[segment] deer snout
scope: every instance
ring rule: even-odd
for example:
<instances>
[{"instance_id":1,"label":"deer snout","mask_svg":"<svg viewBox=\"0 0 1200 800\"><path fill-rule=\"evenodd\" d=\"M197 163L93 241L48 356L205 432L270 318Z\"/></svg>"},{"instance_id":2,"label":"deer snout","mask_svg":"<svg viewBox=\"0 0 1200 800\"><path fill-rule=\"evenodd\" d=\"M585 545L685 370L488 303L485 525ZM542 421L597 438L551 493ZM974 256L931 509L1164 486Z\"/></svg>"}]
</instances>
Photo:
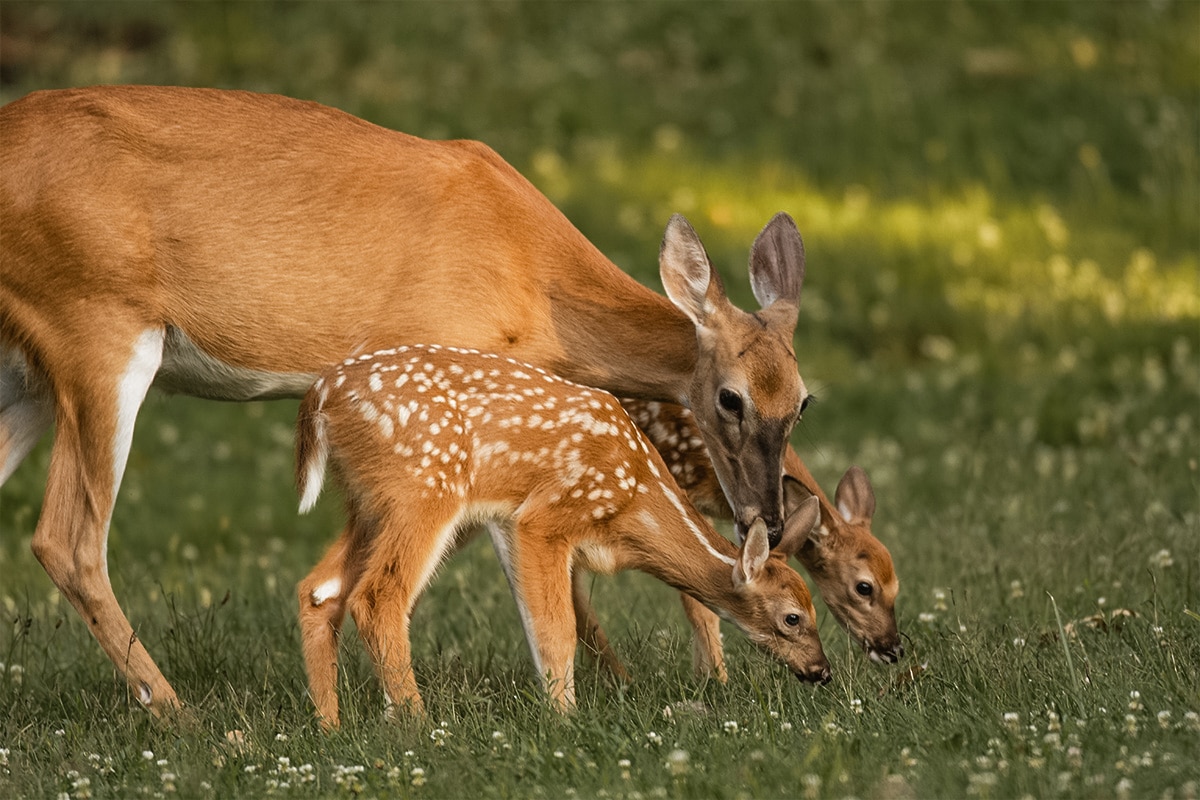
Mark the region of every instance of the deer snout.
<instances>
[{"instance_id":1,"label":"deer snout","mask_svg":"<svg viewBox=\"0 0 1200 800\"><path fill-rule=\"evenodd\" d=\"M868 654L871 660L877 663L897 663L904 655L904 649L902 644L898 641L891 643L873 643L868 648Z\"/></svg>"},{"instance_id":2,"label":"deer snout","mask_svg":"<svg viewBox=\"0 0 1200 800\"><path fill-rule=\"evenodd\" d=\"M831 669L828 662L823 657L821 660L814 662L804 669L800 671L796 671L795 674L800 680L809 683L816 683L824 685L830 682L832 676Z\"/></svg>"}]
</instances>

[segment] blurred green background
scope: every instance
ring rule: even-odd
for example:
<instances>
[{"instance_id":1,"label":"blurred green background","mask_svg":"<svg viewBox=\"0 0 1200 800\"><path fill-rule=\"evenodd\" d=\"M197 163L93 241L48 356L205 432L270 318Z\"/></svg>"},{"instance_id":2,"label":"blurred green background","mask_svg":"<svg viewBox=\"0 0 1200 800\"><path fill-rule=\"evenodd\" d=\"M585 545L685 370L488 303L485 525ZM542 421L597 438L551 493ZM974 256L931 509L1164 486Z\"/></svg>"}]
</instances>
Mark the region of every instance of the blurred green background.
<instances>
[{"instance_id":1,"label":"blurred green background","mask_svg":"<svg viewBox=\"0 0 1200 800\"><path fill-rule=\"evenodd\" d=\"M922 766L898 767L921 795L975 793L954 753L984 742L1000 701L1044 711L1062 700L1060 684L1086 663L1091 689L1078 701L1120 730L1130 690L1168 708L1197 708L1200 591L1200 2L377 2L3 2L0 6L0 102L43 88L119 82L235 87L322 101L385 126L432 138L465 137L486 141L534 182L614 262L657 290L657 242L671 212L689 216L739 304L752 305L745 269L749 242L776 210L792 213L806 241L808 268L796 341L801 373L818 397L793 440L828 492L851 462L867 468L879 496L875 531L892 550L902 582L901 623L932 692L970 712L916 728L882 717L876 734L922 753ZM169 676L191 696L248 681L268 649L299 718L304 709L290 587L330 539L341 515L334 500L298 519L290 483L292 402L231 406L153 395L143 413L113 526L111 564L118 595ZM84 681L102 709L123 705L104 660L28 553L50 449L45 441L0 493L0 598L23 630L0 642L0 659L25 665L24 689L9 689L16 720L42 718L58 683ZM525 658L515 615L487 548L475 547L449 567L413 627L429 658ZM660 598L657 587L625 577L597 588L601 613L638 659L660 659L648 629L681 627L673 607L628 598ZM1066 791L1112 793L1124 775L1141 787L1178 788L1196 769L1123 772L1112 755L1126 742L1102 735ZM1068 620L1127 607L1138 614L1138 637L1107 626L1064 664L1049 593ZM845 792L873 793L884 752L837 761L850 775ZM1002 777L998 794L1051 794L1058 785L1032 768ZM854 680L885 684L887 673L863 672L828 618L822 636ZM1019 665L1013 675L967 674L969 659ZM1153 746L1187 748L1170 730ZM1020 689L1025 668L1045 683ZM821 699L795 700L821 718ZM1138 657L1161 645L1160 660Z\"/></svg>"}]
</instances>

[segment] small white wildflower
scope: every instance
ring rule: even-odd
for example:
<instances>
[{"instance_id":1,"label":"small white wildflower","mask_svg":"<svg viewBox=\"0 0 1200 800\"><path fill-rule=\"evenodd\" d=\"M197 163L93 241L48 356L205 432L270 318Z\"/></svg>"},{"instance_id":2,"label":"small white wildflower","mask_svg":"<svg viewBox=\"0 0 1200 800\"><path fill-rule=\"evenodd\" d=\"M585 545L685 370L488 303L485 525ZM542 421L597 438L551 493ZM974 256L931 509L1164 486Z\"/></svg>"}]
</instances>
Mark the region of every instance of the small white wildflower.
<instances>
[{"instance_id":1,"label":"small white wildflower","mask_svg":"<svg viewBox=\"0 0 1200 800\"><path fill-rule=\"evenodd\" d=\"M1130 700L1128 707L1130 711L1141 711L1144 707L1140 698L1140 692L1134 690L1130 692Z\"/></svg>"},{"instance_id":2,"label":"small white wildflower","mask_svg":"<svg viewBox=\"0 0 1200 800\"><path fill-rule=\"evenodd\" d=\"M205 791L212 791L212 786L210 782L203 780L199 784L200 788Z\"/></svg>"},{"instance_id":3,"label":"small white wildflower","mask_svg":"<svg viewBox=\"0 0 1200 800\"><path fill-rule=\"evenodd\" d=\"M1127 797L1131 793L1133 786L1132 780L1126 777L1121 779L1115 786L1115 790L1118 797Z\"/></svg>"},{"instance_id":4,"label":"small white wildflower","mask_svg":"<svg viewBox=\"0 0 1200 800\"><path fill-rule=\"evenodd\" d=\"M1172 714L1169 710L1163 710L1158 712L1156 716L1159 726L1164 729L1169 728Z\"/></svg>"},{"instance_id":5,"label":"small white wildflower","mask_svg":"<svg viewBox=\"0 0 1200 800\"><path fill-rule=\"evenodd\" d=\"M1137 718L1132 714L1127 714L1125 717L1125 729L1130 734L1136 734L1138 730Z\"/></svg>"},{"instance_id":6,"label":"small white wildflower","mask_svg":"<svg viewBox=\"0 0 1200 800\"><path fill-rule=\"evenodd\" d=\"M155 762L157 767L164 767L168 765L168 760L164 758L163 759L159 759Z\"/></svg>"},{"instance_id":7,"label":"small white wildflower","mask_svg":"<svg viewBox=\"0 0 1200 800\"><path fill-rule=\"evenodd\" d=\"M60 728L54 731L54 735L57 736L61 737L65 735L65 730Z\"/></svg>"},{"instance_id":8,"label":"small white wildflower","mask_svg":"<svg viewBox=\"0 0 1200 800\"><path fill-rule=\"evenodd\" d=\"M940 588L935 588L933 591L934 603L934 611L945 611L949 609L946 603L946 594L944 590Z\"/></svg>"},{"instance_id":9,"label":"small white wildflower","mask_svg":"<svg viewBox=\"0 0 1200 800\"><path fill-rule=\"evenodd\" d=\"M926 624L930 624L934 622L936 618L935 615L929 612L921 612L918 616L919 622Z\"/></svg>"},{"instance_id":10,"label":"small white wildflower","mask_svg":"<svg viewBox=\"0 0 1200 800\"><path fill-rule=\"evenodd\" d=\"M723 723L723 729L728 733L733 734L737 733L739 727L737 721L730 720Z\"/></svg>"},{"instance_id":11,"label":"small white wildflower","mask_svg":"<svg viewBox=\"0 0 1200 800\"><path fill-rule=\"evenodd\" d=\"M410 771L411 781L411 785L416 786L420 786L424 785L426 781L424 768L419 767L415 767Z\"/></svg>"},{"instance_id":12,"label":"small white wildflower","mask_svg":"<svg viewBox=\"0 0 1200 800\"><path fill-rule=\"evenodd\" d=\"M649 731L646 735L649 744L656 745L661 745L663 740L661 736L657 733L653 731Z\"/></svg>"},{"instance_id":13,"label":"small white wildflower","mask_svg":"<svg viewBox=\"0 0 1200 800\"><path fill-rule=\"evenodd\" d=\"M787 721L780 722L780 731L786 732L791 731L793 727L792 723Z\"/></svg>"},{"instance_id":14,"label":"small white wildflower","mask_svg":"<svg viewBox=\"0 0 1200 800\"><path fill-rule=\"evenodd\" d=\"M289 738L287 734L283 733L277 733L275 736L275 741L282 742L286 742Z\"/></svg>"},{"instance_id":15,"label":"small white wildflower","mask_svg":"<svg viewBox=\"0 0 1200 800\"><path fill-rule=\"evenodd\" d=\"M564 758L565 756L564 752L560 750L556 750L552 753L554 757L560 759Z\"/></svg>"},{"instance_id":16,"label":"small white wildflower","mask_svg":"<svg viewBox=\"0 0 1200 800\"><path fill-rule=\"evenodd\" d=\"M1188 727L1195 731L1200 731L1200 713L1193 711L1189 711L1184 714L1184 720Z\"/></svg>"},{"instance_id":17,"label":"small white wildflower","mask_svg":"<svg viewBox=\"0 0 1200 800\"><path fill-rule=\"evenodd\" d=\"M506 738L505 734L501 731L497 730L492 733L492 739L497 742L503 742Z\"/></svg>"},{"instance_id":18,"label":"small white wildflower","mask_svg":"<svg viewBox=\"0 0 1200 800\"><path fill-rule=\"evenodd\" d=\"M244 773L251 774L257 771L257 765L246 765L244 768Z\"/></svg>"},{"instance_id":19,"label":"small white wildflower","mask_svg":"<svg viewBox=\"0 0 1200 800\"><path fill-rule=\"evenodd\" d=\"M1003 715L1004 724L1009 728L1015 731L1019 724L1019 714L1015 712L1005 712Z\"/></svg>"},{"instance_id":20,"label":"small white wildflower","mask_svg":"<svg viewBox=\"0 0 1200 800\"><path fill-rule=\"evenodd\" d=\"M1107 602L1106 597L1098 597L1096 601L1098 606L1102 607L1106 606Z\"/></svg>"},{"instance_id":21,"label":"small white wildflower","mask_svg":"<svg viewBox=\"0 0 1200 800\"><path fill-rule=\"evenodd\" d=\"M1170 567L1174 564L1173 558L1169 550L1165 549L1161 549L1150 557L1149 562L1152 567L1163 569Z\"/></svg>"},{"instance_id":22,"label":"small white wildflower","mask_svg":"<svg viewBox=\"0 0 1200 800\"><path fill-rule=\"evenodd\" d=\"M850 707L853 712L860 714L863 712L863 704L861 699L855 698L850 701Z\"/></svg>"},{"instance_id":23,"label":"small white wildflower","mask_svg":"<svg viewBox=\"0 0 1200 800\"><path fill-rule=\"evenodd\" d=\"M822 783L822 778L818 775L809 773L802 776L801 781L804 787L804 797L808 800L813 800L819 796Z\"/></svg>"},{"instance_id":24,"label":"small white wildflower","mask_svg":"<svg viewBox=\"0 0 1200 800\"><path fill-rule=\"evenodd\" d=\"M446 738L450 735L446 729L442 728L437 728L430 732L430 737L436 746L443 746Z\"/></svg>"},{"instance_id":25,"label":"small white wildflower","mask_svg":"<svg viewBox=\"0 0 1200 800\"><path fill-rule=\"evenodd\" d=\"M1012 640L1013 646L1017 648L1023 648L1026 644L1026 640L1022 637L1017 637Z\"/></svg>"},{"instance_id":26,"label":"small white wildflower","mask_svg":"<svg viewBox=\"0 0 1200 800\"><path fill-rule=\"evenodd\" d=\"M144 760L150 761L154 760L154 755L153 751L148 750L144 750L141 755Z\"/></svg>"},{"instance_id":27,"label":"small white wildflower","mask_svg":"<svg viewBox=\"0 0 1200 800\"><path fill-rule=\"evenodd\" d=\"M681 749L674 749L668 756L666 764L667 769L674 775L680 775L687 772L690 758L689 753Z\"/></svg>"},{"instance_id":28,"label":"small white wildflower","mask_svg":"<svg viewBox=\"0 0 1200 800\"><path fill-rule=\"evenodd\" d=\"M1010 599L1019 599L1025 596L1022 584L1020 580L1013 580L1010 584Z\"/></svg>"},{"instance_id":29,"label":"small white wildflower","mask_svg":"<svg viewBox=\"0 0 1200 800\"><path fill-rule=\"evenodd\" d=\"M630 770L631 762L629 759L620 759L617 764L621 771L620 775L623 780L629 780L631 776Z\"/></svg>"}]
</instances>

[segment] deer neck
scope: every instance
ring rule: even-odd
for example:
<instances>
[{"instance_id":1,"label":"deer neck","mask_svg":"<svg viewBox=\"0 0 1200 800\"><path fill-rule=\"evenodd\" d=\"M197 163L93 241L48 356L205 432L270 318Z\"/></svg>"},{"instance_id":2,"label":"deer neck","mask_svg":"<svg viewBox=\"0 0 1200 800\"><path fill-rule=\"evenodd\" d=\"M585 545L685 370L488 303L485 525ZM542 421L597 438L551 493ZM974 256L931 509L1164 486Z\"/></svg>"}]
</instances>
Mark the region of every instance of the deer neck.
<instances>
[{"instance_id":1,"label":"deer neck","mask_svg":"<svg viewBox=\"0 0 1200 800\"><path fill-rule=\"evenodd\" d=\"M728 608L734 567L739 551L730 541L715 531L706 519L664 489L673 500L670 523L664 524L651 520L640 520L637 531L626 539L627 551L633 554L628 566L647 573L673 587L690 595L710 608Z\"/></svg>"},{"instance_id":2,"label":"deer neck","mask_svg":"<svg viewBox=\"0 0 1200 800\"><path fill-rule=\"evenodd\" d=\"M646 288L606 261L609 269L581 270L561 280L554 280L546 287L550 300L551 323L562 354L551 367L557 373L585 385L597 386L620 396L684 402L698 359L695 325L665 298Z\"/></svg>"}]
</instances>

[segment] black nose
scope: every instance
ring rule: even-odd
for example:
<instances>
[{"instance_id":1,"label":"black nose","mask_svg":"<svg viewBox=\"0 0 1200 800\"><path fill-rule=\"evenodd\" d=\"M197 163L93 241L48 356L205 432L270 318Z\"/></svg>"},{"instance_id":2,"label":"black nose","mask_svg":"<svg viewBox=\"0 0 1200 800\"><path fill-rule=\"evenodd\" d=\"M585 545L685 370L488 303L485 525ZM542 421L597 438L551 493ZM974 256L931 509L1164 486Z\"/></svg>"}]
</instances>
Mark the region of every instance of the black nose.
<instances>
[{"instance_id":1,"label":"black nose","mask_svg":"<svg viewBox=\"0 0 1200 800\"><path fill-rule=\"evenodd\" d=\"M805 672L795 672L797 678L805 682L812 683L817 683L824 685L830 681L832 676L830 668L827 664L810 666Z\"/></svg>"}]
</instances>

